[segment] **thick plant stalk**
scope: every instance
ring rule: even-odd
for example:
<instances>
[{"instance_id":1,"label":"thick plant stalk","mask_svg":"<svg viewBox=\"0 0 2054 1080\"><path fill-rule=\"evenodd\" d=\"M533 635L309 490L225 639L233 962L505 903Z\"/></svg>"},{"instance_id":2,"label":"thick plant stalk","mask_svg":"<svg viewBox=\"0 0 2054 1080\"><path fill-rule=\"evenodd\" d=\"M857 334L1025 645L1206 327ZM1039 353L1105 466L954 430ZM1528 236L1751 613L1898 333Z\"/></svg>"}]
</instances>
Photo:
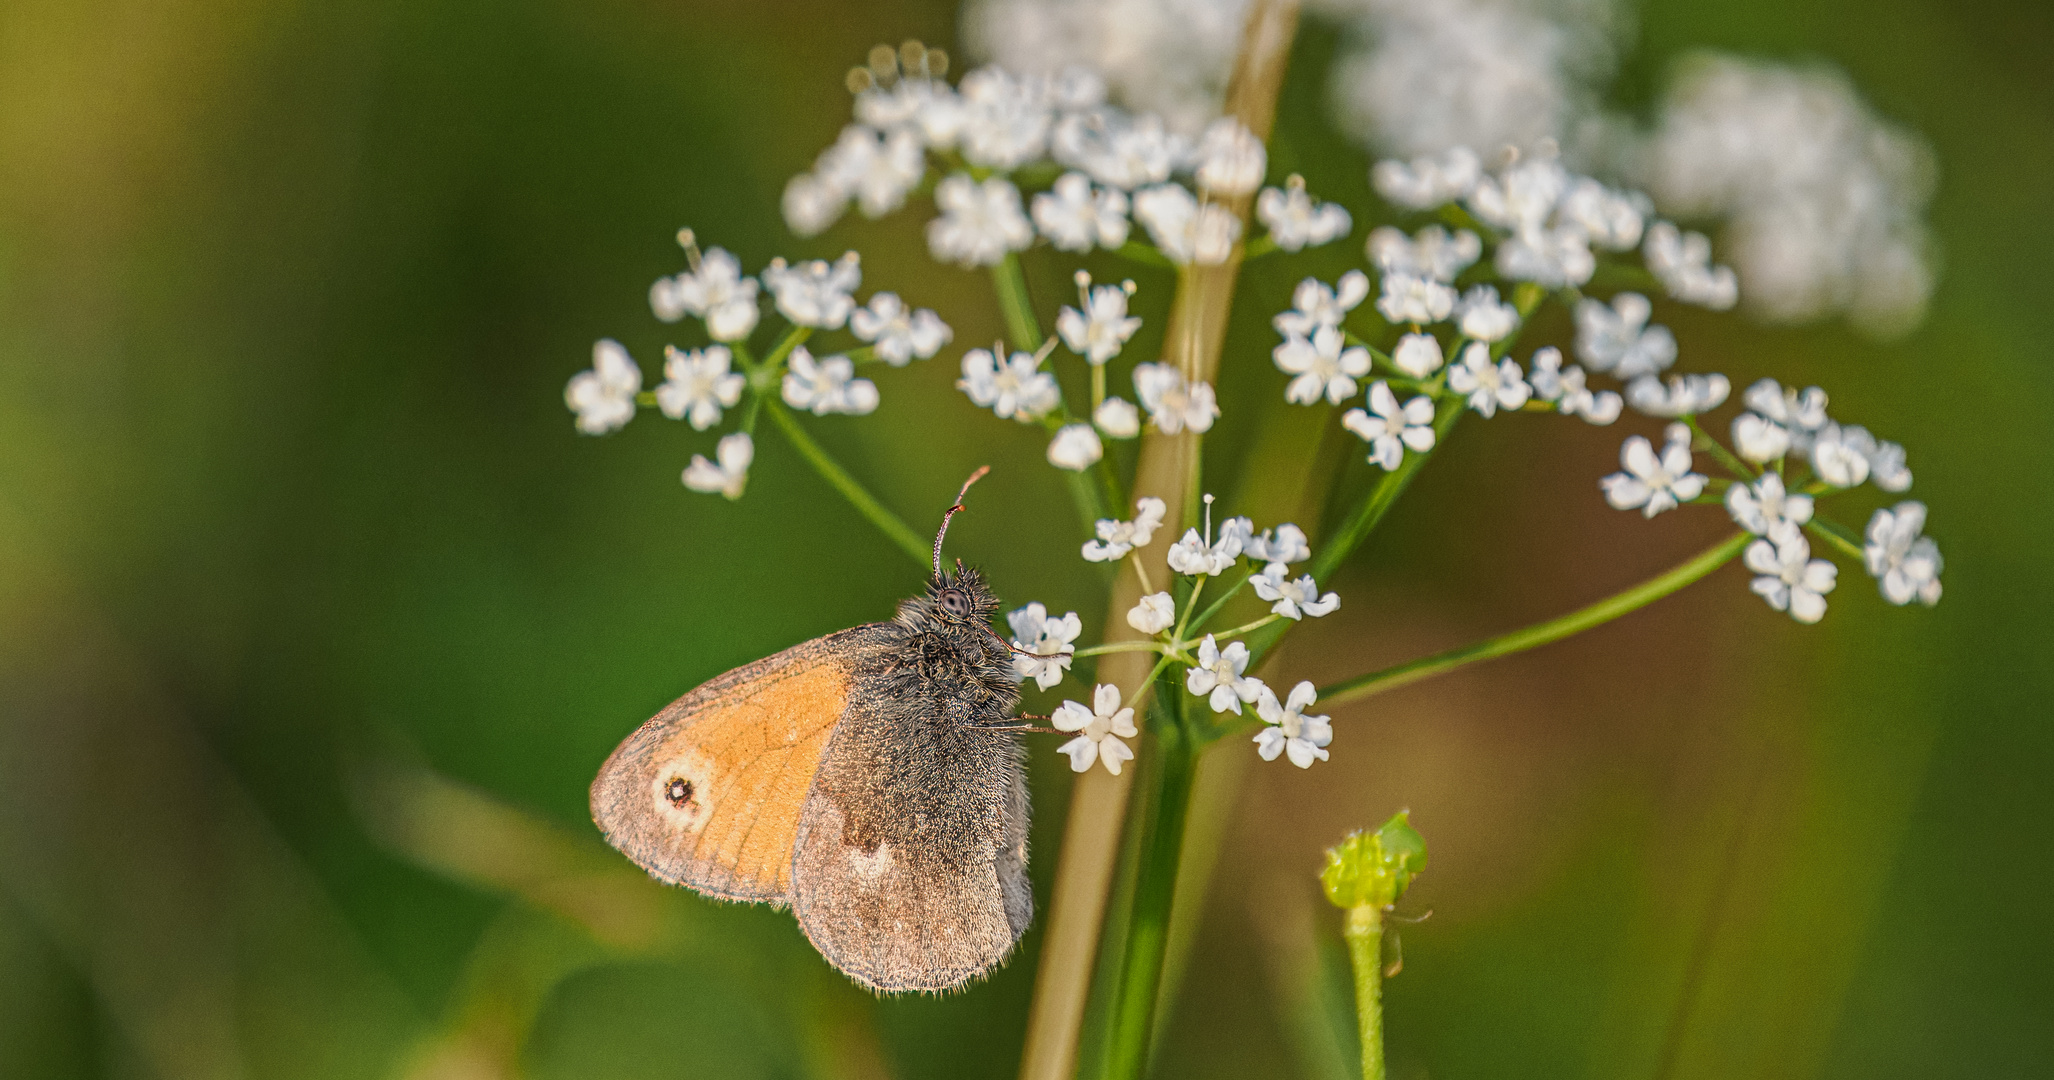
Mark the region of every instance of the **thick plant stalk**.
<instances>
[{"instance_id":1,"label":"thick plant stalk","mask_svg":"<svg viewBox=\"0 0 2054 1080\"><path fill-rule=\"evenodd\" d=\"M1349 951L1356 992L1363 1080L1385 1080L1381 998L1382 962L1381 956L1382 910L1374 904L1364 904L1352 908L1345 914L1344 935Z\"/></svg>"},{"instance_id":2,"label":"thick plant stalk","mask_svg":"<svg viewBox=\"0 0 2054 1080\"><path fill-rule=\"evenodd\" d=\"M1068 1080L1073 1074L1107 897L1113 881L1132 773L1117 777L1095 769L1077 777L1059 858L1022 1064L1022 1080ZM1257 0L1251 7L1227 96L1227 110L1260 137L1268 137L1299 13L1298 0ZM1165 340L1163 360L1178 365L1187 379L1214 381L1240 258L1238 248L1223 265L1188 268L1182 273ZM1166 525L1138 556L1158 565L1193 509L1187 497L1198 480L1199 435L1186 431L1173 436L1154 432L1143 439L1133 496L1161 498L1167 506ZM1124 565L1113 589L1106 622L1108 640L1139 638L1124 618L1143 593L1130 562ZM1130 693L1149 677L1150 657L1142 652L1106 655L1098 677ZM1245 221L1251 196L1227 204ZM1131 509L1113 508L1124 517Z\"/></svg>"}]
</instances>

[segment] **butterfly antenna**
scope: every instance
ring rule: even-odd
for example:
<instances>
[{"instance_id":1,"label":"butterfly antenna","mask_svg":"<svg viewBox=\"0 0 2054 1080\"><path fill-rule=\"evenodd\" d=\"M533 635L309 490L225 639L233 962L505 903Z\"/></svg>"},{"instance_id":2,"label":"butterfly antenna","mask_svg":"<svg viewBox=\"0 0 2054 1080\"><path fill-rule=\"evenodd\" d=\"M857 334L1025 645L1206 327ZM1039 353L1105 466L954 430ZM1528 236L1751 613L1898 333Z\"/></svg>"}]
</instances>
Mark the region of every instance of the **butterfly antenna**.
<instances>
[{"instance_id":1,"label":"butterfly antenna","mask_svg":"<svg viewBox=\"0 0 2054 1080\"><path fill-rule=\"evenodd\" d=\"M936 537L933 552L933 568L936 579L941 577L941 553L944 539L953 515L964 508L963 500L971 486L989 472L989 466L980 466L966 479L953 505L945 511L943 521Z\"/></svg>"}]
</instances>

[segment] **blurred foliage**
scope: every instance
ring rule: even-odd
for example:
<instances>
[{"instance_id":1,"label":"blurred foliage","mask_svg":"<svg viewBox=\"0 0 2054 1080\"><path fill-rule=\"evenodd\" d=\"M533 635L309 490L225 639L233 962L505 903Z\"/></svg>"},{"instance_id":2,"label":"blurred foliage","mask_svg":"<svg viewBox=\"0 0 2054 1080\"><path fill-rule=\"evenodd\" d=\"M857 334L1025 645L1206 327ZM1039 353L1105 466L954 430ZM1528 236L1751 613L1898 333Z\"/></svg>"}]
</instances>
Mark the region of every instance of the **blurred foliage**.
<instances>
[{"instance_id":1,"label":"blurred foliage","mask_svg":"<svg viewBox=\"0 0 2054 1080\"><path fill-rule=\"evenodd\" d=\"M713 904L651 883L600 844L585 818L585 784L616 740L678 693L735 664L888 610L917 583L901 556L771 438L738 505L685 494L676 475L698 443L651 415L608 441L575 438L558 394L597 336L618 336L647 366L666 339L643 301L686 223L749 263L862 249L867 282L945 312L964 348L998 331L983 277L932 267L907 216L793 242L776 217L778 191L843 122L842 72L876 41L955 42L946 3L774 4L13 0L0 26L0 1077L1005 1077L1014 1069L1037 940L989 983L950 997L873 1000L832 975L781 912ZM2045 4L1740 0L1647 7L1619 100L1643 107L1672 58L1699 45L1840 63L1882 110L1932 138L1944 170L1932 214L1946 269L1928 325L1894 344L1671 311L1690 368L1823 383L1840 409L1908 446L1949 562L1947 602L1934 612L1889 610L1852 572L1817 630L1766 614L1732 571L1604 632L1339 711L1330 766L1247 770L1167 1028L1161 1076L1329 1075L1352 1060L1344 968L1315 884L1320 840L1408 805L1435 837L1435 872L1406 900L1438 915L1405 935L1407 971L1386 989L1394 1077L1983 1077L2054 1073L2046 836L2054 825L2049 502L2054 272L2054 84ZM1710 515L1645 523L1603 510L1591 482L1614 458L1617 434L1517 418L1465 427L1351 569L1344 615L1292 645L1306 677L1343 675L1549 615L1635 580L1703 544ZM931 519L972 464L997 466L950 537L1007 595L1098 619L1102 581L1076 561L1068 503L1035 435L966 408L942 360L883 375L877 417L819 423L819 436L908 520ZM1210 465L1227 478L1280 398L1263 320L1304 272L1330 275L1356 256L1339 248L1252 269L1227 357L1230 404ZM1366 205L1365 162L1320 119L1329 34L1311 33L1294 66L1274 160L1354 206ZM1035 746L1036 865L1043 879L1068 789L1060 758ZM1092 264L1140 280L1139 311L1159 324L1169 291L1161 275ZM1071 289L1059 264L1029 260L1045 310Z\"/></svg>"}]
</instances>

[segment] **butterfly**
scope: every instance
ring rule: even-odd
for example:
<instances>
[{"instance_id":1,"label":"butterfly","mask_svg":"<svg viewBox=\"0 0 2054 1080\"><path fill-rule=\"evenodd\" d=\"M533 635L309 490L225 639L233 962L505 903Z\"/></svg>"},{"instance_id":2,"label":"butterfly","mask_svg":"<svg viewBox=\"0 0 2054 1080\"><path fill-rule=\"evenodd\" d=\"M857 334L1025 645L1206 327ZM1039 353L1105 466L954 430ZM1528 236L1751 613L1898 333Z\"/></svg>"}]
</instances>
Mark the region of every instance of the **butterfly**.
<instances>
[{"instance_id":1,"label":"butterfly","mask_svg":"<svg viewBox=\"0 0 2054 1080\"><path fill-rule=\"evenodd\" d=\"M980 573L958 560L952 573L942 570L941 540L980 468L944 515L925 592L901 603L894 619L828 634L718 676L672 703L623 741L604 764L591 788L591 814L609 842L654 877L715 898L789 906L808 939L831 964L864 986L883 992L948 990L991 972L1009 955L1031 920L1033 904L1027 869L1029 798L1017 734L1034 730L1012 715L1019 699L1010 646L989 624L998 603Z\"/></svg>"}]
</instances>

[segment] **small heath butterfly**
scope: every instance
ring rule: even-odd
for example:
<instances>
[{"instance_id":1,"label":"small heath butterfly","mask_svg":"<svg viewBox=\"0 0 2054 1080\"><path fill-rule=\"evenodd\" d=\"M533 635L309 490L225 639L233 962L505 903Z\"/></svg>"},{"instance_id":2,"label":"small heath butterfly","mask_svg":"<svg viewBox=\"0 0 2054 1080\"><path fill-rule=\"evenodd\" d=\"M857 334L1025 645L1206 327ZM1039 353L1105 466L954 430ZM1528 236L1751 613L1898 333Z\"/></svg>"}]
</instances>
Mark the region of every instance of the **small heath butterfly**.
<instances>
[{"instance_id":1,"label":"small heath butterfly","mask_svg":"<svg viewBox=\"0 0 2054 1080\"><path fill-rule=\"evenodd\" d=\"M878 991L942 991L988 973L1007 957L1031 920L1032 898L1026 869L1029 799L1016 734L1027 729L1012 714L1018 700L1009 644L989 626L998 603L975 569L941 570L941 540L979 468L944 516L925 593L901 603L895 619L829 634L719 676L678 699L625 739L604 764L590 791L592 815L609 842L653 876L718 899L790 905L804 934L829 962L859 983Z\"/></svg>"}]
</instances>

